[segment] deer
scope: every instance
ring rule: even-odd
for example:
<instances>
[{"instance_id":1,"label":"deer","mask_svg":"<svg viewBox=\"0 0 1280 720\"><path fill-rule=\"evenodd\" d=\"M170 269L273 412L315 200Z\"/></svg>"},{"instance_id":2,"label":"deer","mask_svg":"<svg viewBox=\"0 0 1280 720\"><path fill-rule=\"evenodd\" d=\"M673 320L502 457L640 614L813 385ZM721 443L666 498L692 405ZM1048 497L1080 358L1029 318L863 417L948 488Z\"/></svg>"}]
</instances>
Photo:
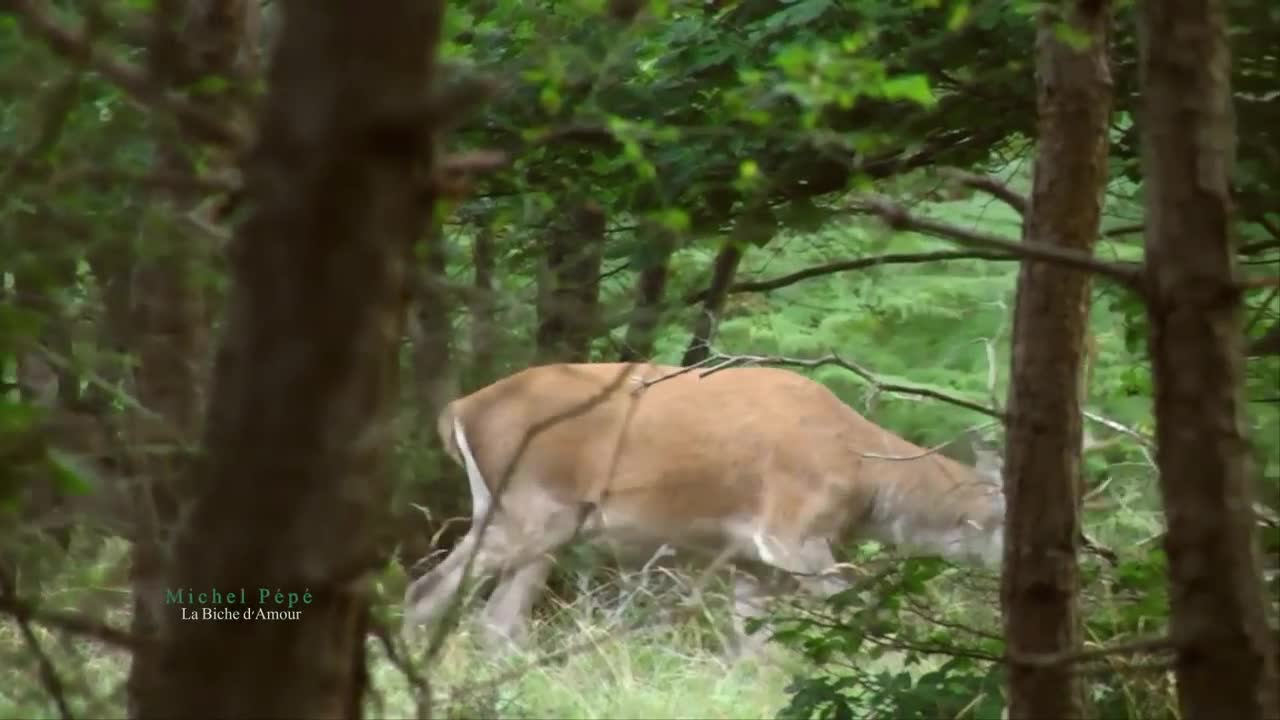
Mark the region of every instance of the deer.
<instances>
[{"instance_id":1,"label":"deer","mask_svg":"<svg viewBox=\"0 0 1280 720\"><path fill-rule=\"evenodd\" d=\"M403 633L439 620L465 579L500 578L483 611L490 636L521 644L533 608L545 586L558 549L579 537L601 543L622 556L643 557L665 548L732 566L735 646L746 649L745 619L764 614L764 601L779 586L766 575L792 577L806 595L826 596L848 586L840 576L833 549L852 539L873 539L911 552L996 568L1002 559L1005 510L1002 471L997 453L974 448L979 461L972 467L919 447L863 417L822 384L792 370L760 365L703 370L642 363L565 363L529 367L447 404L438 416L437 429L447 454L465 470L472 499L472 528L439 564L409 584L404 599Z\"/></svg>"}]
</instances>

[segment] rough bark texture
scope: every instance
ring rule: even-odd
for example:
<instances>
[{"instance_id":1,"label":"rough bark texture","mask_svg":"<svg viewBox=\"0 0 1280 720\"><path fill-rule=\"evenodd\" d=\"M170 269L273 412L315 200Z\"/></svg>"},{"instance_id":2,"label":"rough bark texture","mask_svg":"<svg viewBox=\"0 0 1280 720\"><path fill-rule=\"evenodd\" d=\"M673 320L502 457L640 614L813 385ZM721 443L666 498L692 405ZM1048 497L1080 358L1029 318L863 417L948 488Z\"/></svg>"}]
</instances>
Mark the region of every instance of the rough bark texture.
<instances>
[{"instance_id":1,"label":"rough bark texture","mask_svg":"<svg viewBox=\"0 0 1280 720\"><path fill-rule=\"evenodd\" d=\"M310 594L297 619L288 621L182 622L179 605L167 605L158 663L141 682L137 716L147 718L204 717L356 718L365 686L363 651L369 601L365 572L382 562L372 535L386 518L389 478L385 468L398 375L398 352L410 292L409 255L431 211L430 87L443 3L402 0L354 3L331 0L286 0L257 141L244 165L249 213L230 249L234 281L227 328L216 362L202 461L194 473L195 503L176 544L170 586L200 592L245 588L250 602L240 610L278 609L255 604L257 588Z\"/></svg>"},{"instance_id":2,"label":"rough bark texture","mask_svg":"<svg viewBox=\"0 0 1280 720\"><path fill-rule=\"evenodd\" d=\"M1154 371L1157 453L1167 524L1165 547L1169 564L1172 637L1176 645L1175 669L1182 716L1188 720L1276 718L1280 716L1279 683L1266 622L1250 480L1252 470L1243 421L1241 292L1235 285L1235 259L1230 240L1231 204L1228 179L1234 151L1226 19L1222 0L1168 0L1143 3L1140 17L1143 153L1146 201L1146 254L1151 353Z\"/></svg>"},{"instance_id":3,"label":"rough bark texture","mask_svg":"<svg viewBox=\"0 0 1280 720\"><path fill-rule=\"evenodd\" d=\"M560 361L584 362L589 359L590 345L598 330L598 296L606 218L601 208L593 204L585 204L574 210L570 231L553 230L547 241L546 267L542 275L543 287L540 293L538 326L536 332L537 357L540 362Z\"/></svg>"},{"instance_id":4,"label":"rough bark texture","mask_svg":"<svg viewBox=\"0 0 1280 720\"><path fill-rule=\"evenodd\" d=\"M148 413L132 413L128 435L131 445L147 449L132 454L130 465L134 468L131 573L133 599L132 634L139 638L154 638L162 622L165 567L182 498L177 480L188 472L191 448L199 434L202 388L206 385L210 326L208 287L199 279L211 259L205 244L178 230L176 217L193 209L202 198L179 190L157 189L146 213L145 247L132 255L130 322L137 361L134 382L137 398ZM148 67L155 84L182 93L207 76L234 77L252 3L244 0L161 0L156 4ZM196 162L191 145L176 133L159 141L156 164L159 172L175 176L194 175ZM134 656L129 686L130 706L138 704L136 679L151 673L146 643ZM230 120L232 106L226 93L196 97L209 113Z\"/></svg>"},{"instance_id":5,"label":"rough bark texture","mask_svg":"<svg viewBox=\"0 0 1280 720\"><path fill-rule=\"evenodd\" d=\"M1068 652L1080 646L1078 540L1080 536L1083 369L1090 300L1089 275L1046 263L1023 262L1017 286L1005 467L1008 513L1002 587L1005 633L1010 655ZM1108 132L1112 83L1108 63L1109 4L1103 0L1066 0L1042 11L1037 41L1038 143L1029 211L1024 228L1024 240L1092 254L1098 233L1103 192L1107 178ZM1071 665L1038 667L1013 663L1008 674L1010 719L1077 718L1083 715L1083 694L1078 674ZM1091 40L1086 48L1073 48L1060 39L1054 27L1063 20Z\"/></svg>"}]
</instances>

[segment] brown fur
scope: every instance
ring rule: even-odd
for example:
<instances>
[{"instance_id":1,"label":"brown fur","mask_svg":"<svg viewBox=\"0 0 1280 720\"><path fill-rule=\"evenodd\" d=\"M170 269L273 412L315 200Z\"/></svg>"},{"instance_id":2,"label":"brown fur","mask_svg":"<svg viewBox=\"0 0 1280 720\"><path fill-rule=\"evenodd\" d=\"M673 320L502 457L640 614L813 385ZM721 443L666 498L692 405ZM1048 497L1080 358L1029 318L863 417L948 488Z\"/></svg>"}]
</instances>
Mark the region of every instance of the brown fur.
<instances>
[{"instance_id":1,"label":"brown fur","mask_svg":"<svg viewBox=\"0 0 1280 720\"><path fill-rule=\"evenodd\" d=\"M617 548L639 547L646 553L664 543L713 551L735 546L739 555L793 572L820 572L830 554L826 546L856 533L891 541L932 533L962 538L968 527L989 528L1003 519L1003 504L974 469L918 447L869 421L842 402L823 385L792 371L764 367L731 368L705 375L668 366L606 363L537 366L517 373L447 405L437 425L447 453L466 466L453 427L459 421L483 480L499 507L493 521L503 541L483 542L484 569L502 572L519 552L497 546L528 544L552 526L552 514L575 506L594 508L587 526L602 530ZM410 606L431 589L429 583L410 591ZM552 534L567 541L572 532L560 528Z\"/></svg>"}]
</instances>

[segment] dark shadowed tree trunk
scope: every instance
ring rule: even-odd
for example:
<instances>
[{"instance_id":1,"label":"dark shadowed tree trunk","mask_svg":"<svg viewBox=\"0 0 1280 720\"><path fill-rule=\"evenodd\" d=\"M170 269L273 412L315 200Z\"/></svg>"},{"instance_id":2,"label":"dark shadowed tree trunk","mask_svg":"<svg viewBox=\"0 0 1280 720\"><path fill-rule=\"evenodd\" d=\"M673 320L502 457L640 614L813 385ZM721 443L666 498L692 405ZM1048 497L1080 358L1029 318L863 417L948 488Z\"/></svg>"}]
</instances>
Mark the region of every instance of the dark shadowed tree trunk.
<instances>
[{"instance_id":1,"label":"dark shadowed tree trunk","mask_svg":"<svg viewBox=\"0 0 1280 720\"><path fill-rule=\"evenodd\" d=\"M1017 655L1070 652L1080 646L1078 545L1082 496L1080 470L1082 431L1083 368L1090 300L1090 279L1086 274L1046 263L1023 262L1019 273L1015 314L1005 469L1008 515L1002 585L1005 636L1013 662L1008 673L1010 719L1077 718L1083 716L1083 695L1078 672L1069 664L1038 666L1017 664ZM1105 0L1061 0L1042 10L1037 41L1038 144L1032 191L1023 236L1028 241L1092 254L1099 229L1102 199L1106 181L1112 82L1108 64L1110 4ZM1056 26L1063 21L1090 41L1086 47L1073 47L1061 38Z\"/></svg>"},{"instance_id":2,"label":"dark shadowed tree trunk","mask_svg":"<svg viewBox=\"0 0 1280 720\"><path fill-rule=\"evenodd\" d=\"M1167 524L1165 544L1170 574L1171 633L1176 652L1175 669L1182 716L1188 720L1280 718L1280 683L1267 626L1252 497L1250 456L1243 419L1242 301L1230 237L1231 213L1229 178L1234 149L1227 25L1223 0L1147 0L1140 12L1140 59L1146 224L1145 230L1150 352L1154 371L1157 453Z\"/></svg>"},{"instance_id":3,"label":"dark shadowed tree trunk","mask_svg":"<svg viewBox=\"0 0 1280 720\"><path fill-rule=\"evenodd\" d=\"M128 434L131 444L144 449L129 460L134 470L131 571L133 594L132 633L139 638L155 637L161 622L165 567L182 495L177 481L187 473L191 447L198 437L207 368L210 322L208 286L200 279L207 276L212 258L206 239L179 229L178 217L193 210L202 198L198 194L172 189L158 189L151 199L142 246L132 254L130 323L137 364L133 379L139 404L149 412L131 414ZM224 78L226 87L241 87L246 76L236 62L257 4L251 0L159 0L155 7L148 69L156 85L185 93L207 76ZM194 176L200 150L177 132L168 132L158 140L157 171L170 177ZM194 98L212 115L232 122L232 97L223 93L197 93ZM133 657L135 668L129 683L131 705L137 703L136 679L149 674L146 643Z\"/></svg>"},{"instance_id":4,"label":"dark shadowed tree trunk","mask_svg":"<svg viewBox=\"0 0 1280 720\"><path fill-rule=\"evenodd\" d=\"M729 235L725 240L713 263L711 276L699 313L694 322L693 333L681 362L683 366L695 365L710 356L711 346L718 321L723 311L741 261L749 246L763 247L771 240L777 229L777 222L767 206L757 204L738 216Z\"/></svg>"},{"instance_id":5,"label":"dark shadowed tree trunk","mask_svg":"<svg viewBox=\"0 0 1280 720\"><path fill-rule=\"evenodd\" d=\"M285 610L271 600L258 605L258 589L296 594L298 617L290 621L182 622L178 605L167 606L159 662L140 683L139 717L358 717L365 684L363 648L370 602L367 573L385 561L373 532L386 524L389 478L385 468L398 383L398 352L410 292L411 254L433 206L431 83L443 3L405 0L353 3L334 0L285 0L257 139L244 164L248 215L230 247L234 281L225 334L217 356L201 461L193 474L194 504L177 540L169 587L199 592L245 588L250 597L237 611Z\"/></svg>"},{"instance_id":6,"label":"dark shadowed tree trunk","mask_svg":"<svg viewBox=\"0 0 1280 720\"><path fill-rule=\"evenodd\" d=\"M676 239L670 231L664 229L656 231L650 240L655 246L649 264L639 270L636 282L635 303L618 359L627 362L648 360L652 355L657 330L662 314L671 256L676 246Z\"/></svg>"},{"instance_id":7,"label":"dark shadowed tree trunk","mask_svg":"<svg viewBox=\"0 0 1280 720\"><path fill-rule=\"evenodd\" d=\"M540 284L536 338L538 362L564 361L569 362L585 362L589 357L591 343L599 330L599 311L598 302L606 217L600 207L591 202L574 208L569 230L554 228L546 239L546 266L540 274Z\"/></svg>"},{"instance_id":8,"label":"dark shadowed tree trunk","mask_svg":"<svg viewBox=\"0 0 1280 720\"><path fill-rule=\"evenodd\" d=\"M723 310L739 264L742 258L744 247L735 238L731 237L725 240L713 263L711 276L703 302L696 317L690 342L681 360L681 365L686 366L694 365L707 359L710 355L710 349L717 322Z\"/></svg>"},{"instance_id":9,"label":"dark shadowed tree trunk","mask_svg":"<svg viewBox=\"0 0 1280 720\"><path fill-rule=\"evenodd\" d=\"M474 390L495 379L496 367L497 324L494 315L496 307L494 277L496 265L495 232L487 220L477 231L472 244L473 293L468 302L468 310L471 317L470 334L470 350L466 381L463 385L469 390Z\"/></svg>"}]
</instances>

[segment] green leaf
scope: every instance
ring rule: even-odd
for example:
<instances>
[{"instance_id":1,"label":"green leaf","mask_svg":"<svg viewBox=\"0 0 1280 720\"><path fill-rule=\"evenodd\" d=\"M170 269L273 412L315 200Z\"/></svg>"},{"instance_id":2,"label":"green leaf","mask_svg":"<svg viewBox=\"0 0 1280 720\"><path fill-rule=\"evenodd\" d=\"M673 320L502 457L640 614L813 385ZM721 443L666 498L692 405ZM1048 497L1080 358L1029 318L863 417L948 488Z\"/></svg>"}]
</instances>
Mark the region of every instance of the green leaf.
<instances>
[{"instance_id":1,"label":"green leaf","mask_svg":"<svg viewBox=\"0 0 1280 720\"><path fill-rule=\"evenodd\" d=\"M932 107L937 101L931 90L927 77L921 74L894 77L886 80L880 88L883 95L886 99L905 99L913 101L925 107Z\"/></svg>"},{"instance_id":2,"label":"green leaf","mask_svg":"<svg viewBox=\"0 0 1280 720\"><path fill-rule=\"evenodd\" d=\"M562 98L558 87L551 84L543 85L539 93L539 103L546 111L552 114L558 114L562 106Z\"/></svg>"}]
</instances>

